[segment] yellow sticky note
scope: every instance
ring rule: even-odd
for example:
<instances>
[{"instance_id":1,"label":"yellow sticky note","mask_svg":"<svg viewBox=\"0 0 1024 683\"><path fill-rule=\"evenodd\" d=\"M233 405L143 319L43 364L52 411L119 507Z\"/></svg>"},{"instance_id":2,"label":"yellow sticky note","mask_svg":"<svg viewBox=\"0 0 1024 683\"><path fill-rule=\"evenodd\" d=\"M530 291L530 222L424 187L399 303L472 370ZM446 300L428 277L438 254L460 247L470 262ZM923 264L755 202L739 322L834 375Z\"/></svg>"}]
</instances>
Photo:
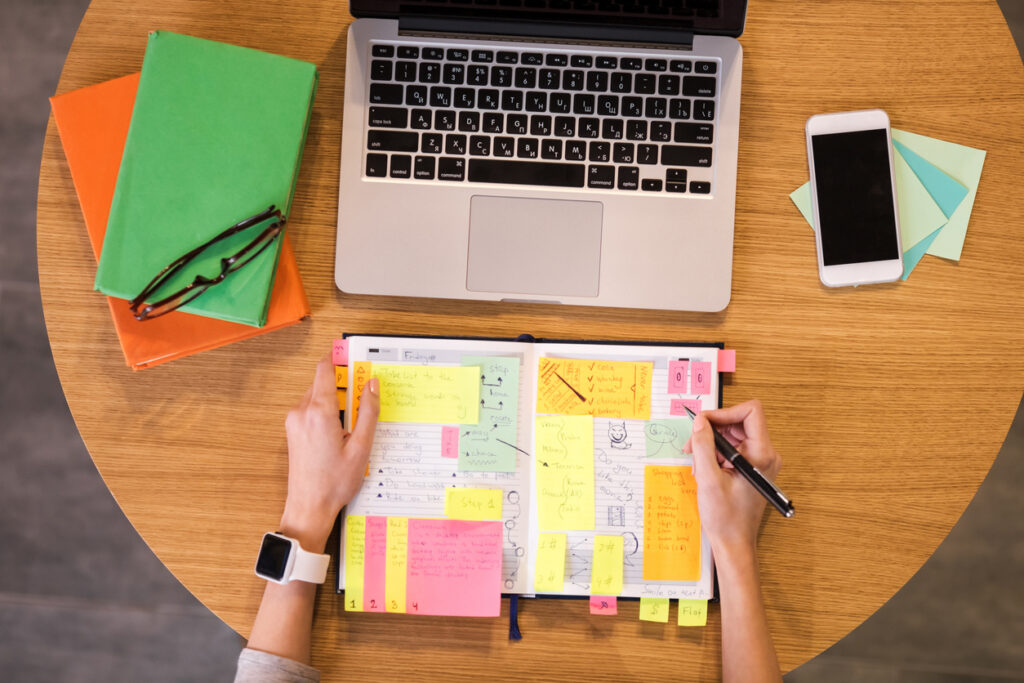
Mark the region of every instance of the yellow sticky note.
<instances>
[{"instance_id":1,"label":"yellow sticky note","mask_svg":"<svg viewBox=\"0 0 1024 683\"><path fill-rule=\"evenodd\" d=\"M539 538L535 566L535 590L539 592L562 592L564 585L564 573L567 537L565 533L540 533Z\"/></svg>"},{"instance_id":2,"label":"yellow sticky note","mask_svg":"<svg viewBox=\"0 0 1024 683\"><path fill-rule=\"evenodd\" d=\"M346 410L347 391L343 389L338 389L336 393L337 393L338 400L339 410Z\"/></svg>"},{"instance_id":3,"label":"yellow sticky note","mask_svg":"<svg viewBox=\"0 0 1024 683\"><path fill-rule=\"evenodd\" d=\"M623 536L603 536L599 535L594 537L594 541L591 584L590 593L609 596L621 594L623 584Z\"/></svg>"},{"instance_id":4,"label":"yellow sticky note","mask_svg":"<svg viewBox=\"0 0 1024 683\"><path fill-rule=\"evenodd\" d=\"M667 623L669 615L669 598L641 597L640 601L639 620Z\"/></svg>"},{"instance_id":5,"label":"yellow sticky note","mask_svg":"<svg viewBox=\"0 0 1024 683\"><path fill-rule=\"evenodd\" d=\"M642 576L644 581L694 581L700 579L701 541L701 529L696 496L697 486L690 467L680 466L649 466L644 467L644 524L643 543L644 547Z\"/></svg>"},{"instance_id":6,"label":"yellow sticky note","mask_svg":"<svg viewBox=\"0 0 1024 683\"><path fill-rule=\"evenodd\" d=\"M371 376L380 379L380 422L404 422L458 424L477 424L479 419L480 385L479 368L471 366L462 367L372 364Z\"/></svg>"},{"instance_id":7,"label":"yellow sticky note","mask_svg":"<svg viewBox=\"0 0 1024 683\"><path fill-rule=\"evenodd\" d=\"M708 600L687 599L678 599L678 626L706 626Z\"/></svg>"},{"instance_id":8,"label":"yellow sticky note","mask_svg":"<svg viewBox=\"0 0 1024 683\"><path fill-rule=\"evenodd\" d=\"M371 377L372 363L365 361L359 361L353 364L353 406L349 424L351 425L350 429L354 429L356 423L361 395L364 387Z\"/></svg>"},{"instance_id":9,"label":"yellow sticky note","mask_svg":"<svg viewBox=\"0 0 1024 683\"><path fill-rule=\"evenodd\" d=\"M334 366L336 382L336 387L340 389L348 388L348 366Z\"/></svg>"},{"instance_id":10,"label":"yellow sticky note","mask_svg":"<svg viewBox=\"0 0 1024 683\"><path fill-rule=\"evenodd\" d=\"M535 425L538 522L540 531L591 530L595 528L594 476L593 417L589 415L576 416L538 416Z\"/></svg>"},{"instance_id":11,"label":"yellow sticky note","mask_svg":"<svg viewBox=\"0 0 1024 683\"><path fill-rule=\"evenodd\" d=\"M363 611L363 594L365 555L365 516L346 515L345 520L346 526L345 559L345 610L350 611Z\"/></svg>"},{"instance_id":12,"label":"yellow sticky note","mask_svg":"<svg viewBox=\"0 0 1024 683\"><path fill-rule=\"evenodd\" d=\"M590 414L594 416L648 420L650 417L653 362L642 362L540 358L538 367L537 412L568 415Z\"/></svg>"},{"instance_id":13,"label":"yellow sticky note","mask_svg":"<svg viewBox=\"0 0 1024 683\"><path fill-rule=\"evenodd\" d=\"M477 489L448 487L445 491L445 516L451 519L477 521L502 520L502 497L503 491L499 489Z\"/></svg>"},{"instance_id":14,"label":"yellow sticky note","mask_svg":"<svg viewBox=\"0 0 1024 683\"><path fill-rule=\"evenodd\" d=\"M408 532L408 517L387 517L387 524L385 580L385 608L387 612L406 613L406 587Z\"/></svg>"}]
</instances>

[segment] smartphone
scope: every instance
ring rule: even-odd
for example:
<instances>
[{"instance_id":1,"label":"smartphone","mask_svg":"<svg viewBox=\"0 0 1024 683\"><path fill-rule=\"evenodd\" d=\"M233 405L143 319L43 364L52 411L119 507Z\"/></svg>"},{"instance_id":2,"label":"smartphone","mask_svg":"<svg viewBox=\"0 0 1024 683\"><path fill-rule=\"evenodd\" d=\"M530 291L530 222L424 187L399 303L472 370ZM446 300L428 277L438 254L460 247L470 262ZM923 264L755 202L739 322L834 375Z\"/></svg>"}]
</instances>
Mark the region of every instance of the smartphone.
<instances>
[{"instance_id":1,"label":"smartphone","mask_svg":"<svg viewBox=\"0 0 1024 683\"><path fill-rule=\"evenodd\" d=\"M902 248L899 230L898 208L894 180L893 151L889 118L883 110L876 109L811 116L806 123L806 135L819 273L822 284L833 287L896 281L903 273Z\"/></svg>"}]
</instances>

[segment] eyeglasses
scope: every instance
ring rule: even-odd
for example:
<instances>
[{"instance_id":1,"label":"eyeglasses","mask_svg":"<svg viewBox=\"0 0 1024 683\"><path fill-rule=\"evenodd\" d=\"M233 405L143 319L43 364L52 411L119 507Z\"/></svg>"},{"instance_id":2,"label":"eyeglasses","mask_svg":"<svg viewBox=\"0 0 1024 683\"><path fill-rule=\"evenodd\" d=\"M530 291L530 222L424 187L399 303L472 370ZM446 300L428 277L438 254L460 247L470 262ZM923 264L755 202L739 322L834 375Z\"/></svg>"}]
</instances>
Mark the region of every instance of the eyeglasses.
<instances>
[{"instance_id":1,"label":"eyeglasses","mask_svg":"<svg viewBox=\"0 0 1024 683\"><path fill-rule=\"evenodd\" d=\"M189 303L209 289L254 260L269 247L283 230L286 220L272 204L267 210L238 223L217 235L202 245L181 256L166 267L129 303L129 307L136 320L143 321L167 314ZM275 222L266 228L243 248L232 256L221 259L220 274L212 279L198 274L191 283L173 294L145 306L144 301L149 298L201 253L221 241L262 223L271 218L276 218Z\"/></svg>"}]
</instances>

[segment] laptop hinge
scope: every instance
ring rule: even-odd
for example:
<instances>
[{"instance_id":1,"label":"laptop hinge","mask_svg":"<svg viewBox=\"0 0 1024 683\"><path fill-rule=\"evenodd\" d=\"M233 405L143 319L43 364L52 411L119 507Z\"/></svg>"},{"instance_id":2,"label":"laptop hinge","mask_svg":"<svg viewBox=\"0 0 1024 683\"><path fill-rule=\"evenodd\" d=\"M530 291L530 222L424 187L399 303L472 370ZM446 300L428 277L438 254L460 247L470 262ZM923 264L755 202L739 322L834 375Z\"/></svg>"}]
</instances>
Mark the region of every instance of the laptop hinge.
<instances>
[{"instance_id":1,"label":"laptop hinge","mask_svg":"<svg viewBox=\"0 0 1024 683\"><path fill-rule=\"evenodd\" d=\"M688 31L621 26L602 26L520 20L506 21L482 19L444 18L421 16L401 16L399 20L399 33L403 35L500 40L527 42L552 42L597 45L606 45L686 50L692 50L693 33Z\"/></svg>"}]
</instances>

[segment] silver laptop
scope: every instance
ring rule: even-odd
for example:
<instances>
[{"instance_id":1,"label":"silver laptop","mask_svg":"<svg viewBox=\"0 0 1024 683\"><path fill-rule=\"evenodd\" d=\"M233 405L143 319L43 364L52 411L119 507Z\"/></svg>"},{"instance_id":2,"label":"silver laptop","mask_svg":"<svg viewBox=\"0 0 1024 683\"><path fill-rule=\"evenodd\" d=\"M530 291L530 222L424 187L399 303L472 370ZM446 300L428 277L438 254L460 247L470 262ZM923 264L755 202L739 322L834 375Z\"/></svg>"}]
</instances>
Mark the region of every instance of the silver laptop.
<instances>
[{"instance_id":1,"label":"silver laptop","mask_svg":"<svg viewBox=\"0 0 1024 683\"><path fill-rule=\"evenodd\" d=\"M348 35L335 275L338 288L349 293L701 311L721 311L730 300L742 54L737 38L745 22L746 0L514 0L447 2L424 0L351 0L354 21Z\"/></svg>"}]
</instances>

